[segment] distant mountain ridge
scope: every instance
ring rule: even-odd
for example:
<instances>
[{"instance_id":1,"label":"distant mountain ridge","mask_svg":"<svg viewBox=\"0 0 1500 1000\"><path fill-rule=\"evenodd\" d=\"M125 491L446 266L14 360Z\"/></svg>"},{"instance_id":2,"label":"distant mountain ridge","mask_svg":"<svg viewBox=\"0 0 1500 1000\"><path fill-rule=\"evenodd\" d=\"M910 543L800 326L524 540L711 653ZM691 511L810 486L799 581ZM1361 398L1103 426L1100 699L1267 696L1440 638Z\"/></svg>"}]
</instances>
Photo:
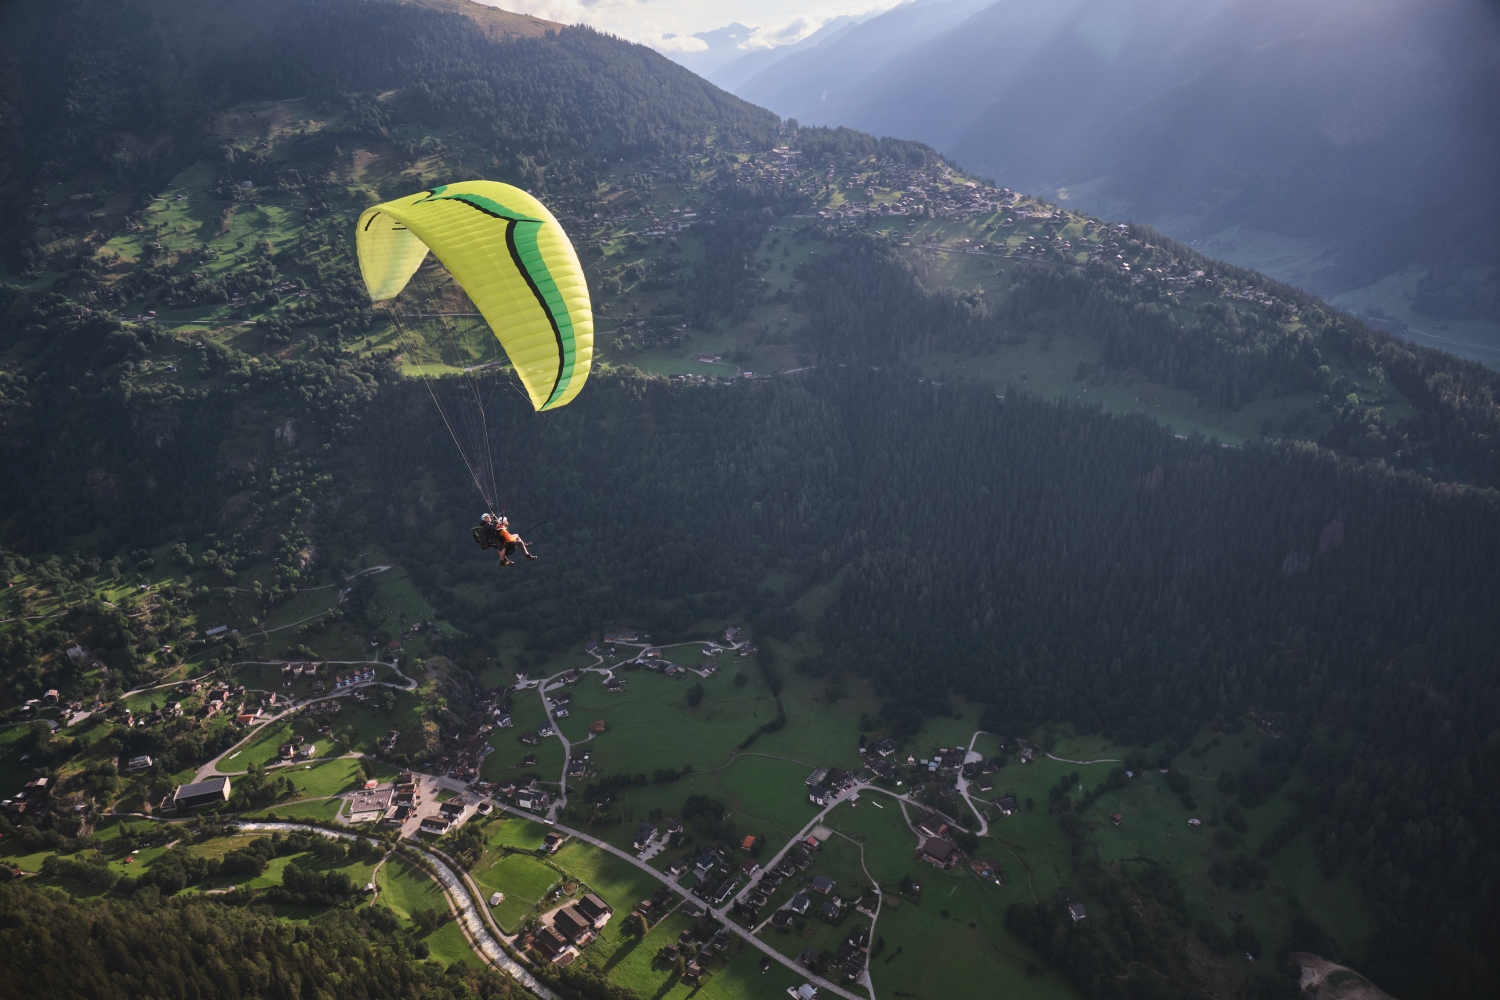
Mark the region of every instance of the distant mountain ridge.
<instances>
[{"instance_id":1,"label":"distant mountain ridge","mask_svg":"<svg viewBox=\"0 0 1500 1000\"><path fill-rule=\"evenodd\" d=\"M1155 0L1135 4L1078 0L1009 0L969 5L954 3L898 7L827 44L786 58L734 89L742 97L799 120L917 138L1003 184L1058 199L1106 216L1144 222L1378 318L1471 342L1470 356L1500 363L1500 241L1493 235L1500 210L1495 167L1500 153L1500 18L1493 5L1464 0L1351 2L1347 0ZM971 15L927 31L967 6Z\"/></svg>"}]
</instances>

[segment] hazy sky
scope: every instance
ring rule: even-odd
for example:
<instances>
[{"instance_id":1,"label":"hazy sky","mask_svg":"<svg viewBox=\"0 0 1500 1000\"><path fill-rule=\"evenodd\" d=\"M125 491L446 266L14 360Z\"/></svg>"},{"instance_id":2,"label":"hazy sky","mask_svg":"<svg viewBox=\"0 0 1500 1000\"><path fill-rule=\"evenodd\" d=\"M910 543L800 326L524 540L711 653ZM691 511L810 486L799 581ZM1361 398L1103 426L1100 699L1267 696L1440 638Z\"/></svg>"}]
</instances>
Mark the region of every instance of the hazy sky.
<instances>
[{"instance_id":1,"label":"hazy sky","mask_svg":"<svg viewBox=\"0 0 1500 1000\"><path fill-rule=\"evenodd\" d=\"M769 47L798 41L833 17L885 10L898 5L904 0L480 0L490 5L532 14L568 24L583 23L665 51L702 49L705 43L690 36L737 22L757 30L745 48ZM678 36L670 40L663 38L668 34Z\"/></svg>"}]
</instances>

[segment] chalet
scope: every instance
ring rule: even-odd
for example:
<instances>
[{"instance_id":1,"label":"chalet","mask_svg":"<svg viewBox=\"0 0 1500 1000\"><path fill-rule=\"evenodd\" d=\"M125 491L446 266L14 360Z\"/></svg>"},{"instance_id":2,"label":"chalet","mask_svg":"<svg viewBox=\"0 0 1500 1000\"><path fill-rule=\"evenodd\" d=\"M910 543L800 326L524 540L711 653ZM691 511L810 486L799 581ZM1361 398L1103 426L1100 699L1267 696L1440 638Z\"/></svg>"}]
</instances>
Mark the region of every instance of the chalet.
<instances>
[{"instance_id":1,"label":"chalet","mask_svg":"<svg viewBox=\"0 0 1500 1000\"><path fill-rule=\"evenodd\" d=\"M986 775L983 775L978 778L976 783L977 787L980 792L988 792L993 790L993 779Z\"/></svg>"},{"instance_id":2,"label":"chalet","mask_svg":"<svg viewBox=\"0 0 1500 1000\"><path fill-rule=\"evenodd\" d=\"M409 818L413 810L412 805L399 803L391 811L386 818L385 822L393 825L400 826L404 824Z\"/></svg>"},{"instance_id":3,"label":"chalet","mask_svg":"<svg viewBox=\"0 0 1500 1000\"><path fill-rule=\"evenodd\" d=\"M148 769L153 766L153 759L148 755L142 755L131 758L124 768L125 772L135 772Z\"/></svg>"},{"instance_id":4,"label":"chalet","mask_svg":"<svg viewBox=\"0 0 1500 1000\"><path fill-rule=\"evenodd\" d=\"M1186 822L1190 829L1199 829L1202 824L1200 819L1196 818L1191 818Z\"/></svg>"},{"instance_id":5,"label":"chalet","mask_svg":"<svg viewBox=\"0 0 1500 1000\"><path fill-rule=\"evenodd\" d=\"M805 983L794 990L789 990L794 996L795 1000L816 1000L818 993L817 987L809 983Z\"/></svg>"},{"instance_id":6,"label":"chalet","mask_svg":"<svg viewBox=\"0 0 1500 1000\"><path fill-rule=\"evenodd\" d=\"M784 929L791 924L794 914L788 909L781 909L772 915L770 922L773 927L779 930Z\"/></svg>"},{"instance_id":7,"label":"chalet","mask_svg":"<svg viewBox=\"0 0 1500 1000\"><path fill-rule=\"evenodd\" d=\"M462 815L464 811L464 804L460 801L448 801L440 804L439 809L442 816L450 822L456 822Z\"/></svg>"},{"instance_id":8,"label":"chalet","mask_svg":"<svg viewBox=\"0 0 1500 1000\"><path fill-rule=\"evenodd\" d=\"M747 859L741 866L740 870L743 875L747 877L751 877L760 870L760 864L754 859Z\"/></svg>"},{"instance_id":9,"label":"chalet","mask_svg":"<svg viewBox=\"0 0 1500 1000\"><path fill-rule=\"evenodd\" d=\"M505 893L497 891L489 897L489 906L492 907L498 906L505 898Z\"/></svg>"},{"instance_id":10,"label":"chalet","mask_svg":"<svg viewBox=\"0 0 1500 1000\"><path fill-rule=\"evenodd\" d=\"M716 866L717 860L713 854L705 853L698 857L694 870L699 879L705 878Z\"/></svg>"},{"instance_id":11,"label":"chalet","mask_svg":"<svg viewBox=\"0 0 1500 1000\"><path fill-rule=\"evenodd\" d=\"M917 858L944 869L950 868L957 860L959 853L956 847L950 842L937 837L927 837L917 852Z\"/></svg>"},{"instance_id":12,"label":"chalet","mask_svg":"<svg viewBox=\"0 0 1500 1000\"><path fill-rule=\"evenodd\" d=\"M566 839L564 835L555 831L551 831L545 836L542 848L543 852L547 854L555 854Z\"/></svg>"},{"instance_id":13,"label":"chalet","mask_svg":"<svg viewBox=\"0 0 1500 1000\"><path fill-rule=\"evenodd\" d=\"M825 786L820 784L816 784L809 787L808 797L810 802L819 806L827 806L830 795L829 789Z\"/></svg>"},{"instance_id":14,"label":"chalet","mask_svg":"<svg viewBox=\"0 0 1500 1000\"><path fill-rule=\"evenodd\" d=\"M670 863L667 869L667 874L673 878L678 878L687 871L689 866L687 861L682 858L678 858Z\"/></svg>"},{"instance_id":15,"label":"chalet","mask_svg":"<svg viewBox=\"0 0 1500 1000\"><path fill-rule=\"evenodd\" d=\"M809 897L802 893L796 893L787 904L787 909L799 916L805 914L811 905L811 901Z\"/></svg>"},{"instance_id":16,"label":"chalet","mask_svg":"<svg viewBox=\"0 0 1500 1000\"><path fill-rule=\"evenodd\" d=\"M753 849L756 843L757 839L753 834L747 834L744 838L741 845L741 850L749 851Z\"/></svg>"},{"instance_id":17,"label":"chalet","mask_svg":"<svg viewBox=\"0 0 1500 1000\"><path fill-rule=\"evenodd\" d=\"M942 836L950 829L940 813L929 813L918 825L919 832L930 838L937 838Z\"/></svg>"},{"instance_id":18,"label":"chalet","mask_svg":"<svg viewBox=\"0 0 1500 1000\"><path fill-rule=\"evenodd\" d=\"M204 781L181 785L174 791L173 802L175 808L182 809L227 802L231 794L231 783L229 777L219 776Z\"/></svg>"},{"instance_id":19,"label":"chalet","mask_svg":"<svg viewBox=\"0 0 1500 1000\"><path fill-rule=\"evenodd\" d=\"M1028 764L1032 762L1035 754L1034 748L1030 747L1025 747L1021 753L1021 762L1024 764Z\"/></svg>"},{"instance_id":20,"label":"chalet","mask_svg":"<svg viewBox=\"0 0 1500 1000\"><path fill-rule=\"evenodd\" d=\"M1112 823L1117 827L1121 826L1123 822L1123 815L1119 812L1112 813L1111 819Z\"/></svg>"},{"instance_id":21,"label":"chalet","mask_svg":"<svg viewBox=\"0 0 1500 1000\"><path fill-rule=\"evenodd\" d=\"M653 646L649 646L640 654L642 657L650 659L658 659L662 657L663 651L661 647Z\"/></svg>"},{"instance_id":22,"label":"chalet","mask_svg":"<svg viewBox=\"0 0 1500 1000\"><path fill-rule=\"evenodd\" d=\"M553 919L553 928L561 935L574 944L584 944L594 936L593 924L578 911L574 905L556 912Z\"/></svg>"},{"instance_id":23,"label":"chalet","mask_svg":"<svg viewBox=\"0 0 1500 1000\"><path fill-rule=\"evenodd\" d=\"M818 964L821 960L822 954L819 949L812 948L808 948L803 950L799 956L798 961L805 966L811 968Z\"/></svg>"},{"instance_id":24,"label":"chalet","mask_svg":"<svg viewBox=\"0 0 1500 1000\"><path fill-rule=\"evenodd\" d=\"M608 921L613 911L609 905L594 893L587 893L574 904L575 909L597 929L602 928Z\"/></svg>"},{"instance_id":25,"label":"chalet","mask_svg":"<svg viewBox=\"0 0 1500 1000\"><path fill-rule=\"evenodd\" d=\"M638 851L644 850L656 836L657 831L654 825L648 822L644 822L639 825L633 839L633 848Z\"/></svg>"},{"instance_id":26,"label":"chalet","mask_svg":"<svg viewBox=\"0 0 1500 1000\"><path fill-rule=\"evenodd\" d=\"M434 815L423 818L420 824L420 832L441 836L447 833L451 827L451 821L442 815Z\"/></svg>"},{"instance_id":27,"label":"chalet","mask_svg":"<svg viewBox=\"0 0 1500 1000\"><path fill-rule=\"evenodd\" d=\"M1015 798L1011 796L1005 796L997 800L996 804L1003 816L1009 816L1013 814L1017 811L1017 803Z\"/></svg>"},{"instance_id":28,"label":"chalet","mask_svg":"<svg viewBox=\"0 0 1500 1000\"><path fill-rule=\"evenodd\" d=\"M592 734L603 734L606 730L606 725L605 720L600 719L591 723L589 732Z\"/></svg>"},{"instance_id":29,"label":"chalet","mask_svg":"<svg viewBox=\"0 0 1500 1000\"><path fill-rule=\"evenodd\" d=\"M640 637L640 633L636 630L632 629L620 629L604 633L603 639L606 644L623 643L631 643L639 641Z\"/></svg>"},{"instance_id":30,"label":"chalet","mask_svg":"<svg viewBox=\"0 0 1500 1000\"><path fill-rule=\"evenodd\" d=\"M686 899L679 908L679 912L691 919L698 919L702 917L707 913L707 909L700 903L692 899Z\"/></svg>"},{"instance_id":31,"label":"chalet","mask_svg":"<svg viewBox=\"0 0 1500 1000\"><path fill-rule=\"evenodd\" d=\"M1087 914L1084 904L1080 902L1072 902L1068 904L1067 909L1072 921L1077 922L1086 919Z\"/></svg>"},{"instance_id":32,"label":"chalet","mask_svg":"<svg viewBox=\"0 0 1500 1000\"><path fill-rule=\"evenodd\" d=\"M843 904L842 900L838 897L834 897L820 906L820 915L826 920L837 922L842 914Z\"/></svg>"},{"instance_id":33,"label":"chalet","mask_svg":"<svg viewBox=\"0 0 1500 1000\"><path fill-rule=\"evenodd\" d=\"M872 748L873 752L883 758L891 756L895 752L896 746L894 740L887 738L874 744Z\"/></svg>"},{"instance_id":34,"label":"chalet","mask_svg":"<svg viewBox=\"0 0 1500 1000\"><path fill-rule=\"evenodd\" d=\"M544 927L534 936L533 945L542 956L550 962L555 962L569 947L569 941L551 927Z\"/></svg>"}]
</instances>

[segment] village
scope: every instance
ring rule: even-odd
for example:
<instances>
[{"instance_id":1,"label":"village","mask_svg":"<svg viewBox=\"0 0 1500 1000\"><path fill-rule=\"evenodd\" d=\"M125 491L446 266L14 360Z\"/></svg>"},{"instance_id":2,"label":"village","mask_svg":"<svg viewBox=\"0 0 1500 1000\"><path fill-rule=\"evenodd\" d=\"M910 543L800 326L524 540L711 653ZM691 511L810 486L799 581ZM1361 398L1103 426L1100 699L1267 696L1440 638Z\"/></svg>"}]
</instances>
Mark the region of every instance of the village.
<instances>
[{"instance_id":1,"label":"village","mask_svg":"<svg viewBox=\"0 0 1500 1000\"><path fill-rule=\"evenodd\" d=\"M636 820L628 845L587 831L602 802L611 801L608 754L601 760L594 741L610 731L607 710L566 734L560 721L572 718L577 702L596 706L628 691L636 673L700 685L719 676L724 665L753 663L758 647L736 626L714 638L660 645L639 630L617 626L580 645L587 663L553 671L517 670L512 682L483 694L474 729L450 738L424 766L397 766L340 794L336 826L388 831L397 840L441 852L470 824L509 815L544 829L534 853L545 864L571 843L613 855L654 879L657 888L618 913L645 934L671 914L692 921L655 955L686 982L704 981L746 947L760 949L762 969L779 962L807 977L793 994L805 1000L825 991L851 998L848 988L866 989L882 910L921 900L925 878L904 878L899 886L831 871L824 857L853 843L829 821L836 810L896 808L906 830L908 858L938 873L968 872L982 884L1003 886L1009 878L1004 863L979 851L980 838L1021 810L1018 796L1003 788L1004 768L1035 761L1038 748L1023 741L1000 741L1000 754L975 752L974 743L917 748L886 735L858 736L857 766L813 767L780 793L816 813L785 843L768 843L757 833L717 834L712 809L705 826L701 804ZM244 733L220 757L231 761L241 748L281 721L303 719L309 728L289 733L266 760L266 774L321 765L340 716L417 685L401 668L402 641L396 638L380 649L389 659L343 663L306 659L240 665L234 680L195 680L170 688L164 703L125 717L127 726L152 727L187 718ZM539 899L520 926L497 937L536 963L566 965L585 955L620 909L585 885ZM166 813L223 812L241 776L216 771L217 760L173 788L158 806ZM507 777L486 776L487 760L508 744L518 747ZM4 807L18 813L48 795L45 780L28 786ZM397 756L404 734L395 728L376 741L374 762ZM1056 897L1072 921L1087 919L1087 904L1068 888ZM554 777L539 773L545 749L559 743L561 765ZM144 753L119 764L125 774L151 770L154 758ZM507 905L503 888L488 896L491 909Z\"/></svg>"}]
</instances>

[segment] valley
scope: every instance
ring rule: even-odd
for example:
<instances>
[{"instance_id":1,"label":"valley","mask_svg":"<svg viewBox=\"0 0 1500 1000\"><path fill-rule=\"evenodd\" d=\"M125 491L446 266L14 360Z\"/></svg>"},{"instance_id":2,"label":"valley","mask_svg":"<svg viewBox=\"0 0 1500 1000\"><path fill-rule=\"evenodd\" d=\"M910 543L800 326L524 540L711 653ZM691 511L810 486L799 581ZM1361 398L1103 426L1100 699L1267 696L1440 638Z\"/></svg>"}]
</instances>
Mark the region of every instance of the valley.
<instances>
[{"instance_id":1,"label":"valley","mask_svg":"<svg viewBox=\"0 0 1500 1000\"><path fill-rule=\"evenodd\" d=\"M0 875L0 940L20 953L47 938L82 971L106 952L62 928L95 925L117 951L164 939L137 981L200 983L199 936L265 950L334 997L400 980L419 998L728 998L989 996L1295 998L1299 954L1310 953L1415 999L1441 962L1461 998L1484 995L1492 816L1496 566L1500 564L1500 380L1485 366L1378 330L1306 293L1137 226L1001 187L920 143L785 122L622 40L450 0L237 4L132 0L124 14L99 3L19 18L15 108L0 177L0 452ZM576 403L538 414L472 301L433 260L394 301L371 305L352 232L368 205L472 176L536 191L574 242L593 302L595 365ZM488 447L497 501L540 558L504 567L470 533L486 503L459 443ZM44 61L73 48L97 71L57 80ZM49 995L20 967L0 970L0 991ZM465 429L434 404L472 390ZM62 88L71 118L31 112Z\"/></svg>"}]
</instances>

